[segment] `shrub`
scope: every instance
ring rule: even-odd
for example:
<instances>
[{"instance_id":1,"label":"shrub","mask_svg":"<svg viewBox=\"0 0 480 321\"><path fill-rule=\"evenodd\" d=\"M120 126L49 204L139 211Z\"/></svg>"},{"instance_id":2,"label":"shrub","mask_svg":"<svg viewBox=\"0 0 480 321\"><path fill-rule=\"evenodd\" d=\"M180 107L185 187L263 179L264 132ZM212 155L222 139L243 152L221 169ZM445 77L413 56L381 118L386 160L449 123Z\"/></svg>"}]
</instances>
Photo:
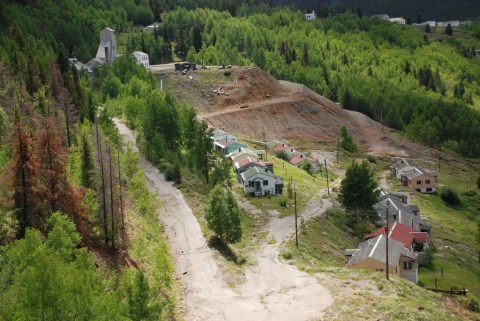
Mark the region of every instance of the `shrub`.
<instances>
[{"instance_id":1,"label":"shrub","mask_svg":"<svg viewBox=\"0 0 480 321\"><path fill-rule=\"evenodd\" d=\"M276 157L281 159L287 162L289 162L290 158L288 153L286 152L287 151L281 150L275 153Z\"/></svg>"},{"instance_id":2,"label":"shrub","mask_svg":"<svg viewBox=\"0 0 480 321\"><path fill-rule=\"evenodd\" d=\"M477 186L480 190L480 175L477 180Z\"/></svg>"},{"instance_id":3,"label":"shrub","mask_svg":"<svg viewBox=\"0 0 480 321\"><path fill-rule=\"evenodd\" d=\"M372 155L368 155L367 158L367 160L371 163L375 164L377 163L377 159L376 157Z\"/></svg>"},{"instance_id":4,"label":"shrub","mask_svg":"<svg viewBox=\"0 0 480 321\"><path fill-rule=\"evenodd\" d=\"M281 207L286 208L287 206L287 199L284 197L282 197L279 201L279 203Z\"/></svg>"},{"instance_id":5,"label":"shrub","mask_svg":"<svg viewBox=\"0 0 480 321\"><path fill-rule=\"evenodd\" d=\"M449 187L443 187L441 191L441 195L442 200L448 204L452 205L456 205L460 203L460 200L456 191Z\"/></svg>"},{"instance_id":6,"label":"shrub","mask_svg":"<svg viewBox=\"0 0 480 321\"><path fill-rule=\"evenodd\" d=\"M474 312L480 312L480 306L478 302L475 299L471 298L467 301L466 307L467 306L468 309Z\"/></svg>"},{"instance_id":7,"label":"shrub","mask_svg":"<svg viewBox=\"0 0 480 321\"><path fill-rule=\"evenodd\" d=\"M291 252L286 250L282 252L282 256L283 258L289 260L290 258L291 260L293 256Z\"/></svg>"}]
</instances>

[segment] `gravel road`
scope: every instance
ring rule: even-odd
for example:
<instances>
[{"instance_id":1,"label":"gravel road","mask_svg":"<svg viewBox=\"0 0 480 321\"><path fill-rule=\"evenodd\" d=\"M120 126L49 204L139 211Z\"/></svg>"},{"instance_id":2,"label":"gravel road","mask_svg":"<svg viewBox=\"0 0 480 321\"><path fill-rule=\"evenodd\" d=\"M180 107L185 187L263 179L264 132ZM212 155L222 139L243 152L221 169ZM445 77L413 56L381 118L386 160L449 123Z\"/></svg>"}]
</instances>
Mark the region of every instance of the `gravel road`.
<instances>
[{"instance_id":1,"label":"gravel road","mask_svg":"<svg viewBox=\"0 0 480 321\"><path fill-rule=\"evenodd\" d=\"M140 165L144 172L151 190L156 192L162 201L163 207L160 214L175 263L177 277L180 277L185 293L185 320L206 321L214 321L293 320L300 321L320 318L324 310L334 302L329 291L318 282L317 278L299 270L295 266L284 263L278 259L278 249L282 240L290 236L294 226L294 219L290 217L281 218L272 217L267 227L270 237L277 239L275 244L262 244L252 256L257 261L256 265L247 267L245 272L246 282L235 288L231 288L222 281L222 275L212 251L208 246L195 217L185 201L181 192L144 158L140 156ZM303 214L305 219L322 214L325 208L332 205L325 200L312 201ZM136 151L134 134L117 119L113 119L125 143L130 142Z\"/></svg>"}]
</instances>

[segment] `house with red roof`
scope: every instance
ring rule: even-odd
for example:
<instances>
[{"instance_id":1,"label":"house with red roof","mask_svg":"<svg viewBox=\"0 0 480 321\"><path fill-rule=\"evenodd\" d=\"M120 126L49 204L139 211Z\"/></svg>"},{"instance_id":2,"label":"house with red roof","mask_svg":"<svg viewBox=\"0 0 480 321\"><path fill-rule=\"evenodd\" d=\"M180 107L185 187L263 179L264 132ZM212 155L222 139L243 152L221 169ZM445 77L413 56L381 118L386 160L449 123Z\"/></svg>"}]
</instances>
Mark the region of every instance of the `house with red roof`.
<instances>
[{"instance_id":1,"label":"house with red roof","mask_svg":"<svg viewBox=\"0 0 480 321\"><path fill-rule=\"evenodd\" d=\"M419 265L423 266L428 264L427 256L426 255L426 251L428 248L428 241L429 237L428 233L424 232L419 232L406 225L402 224L396 221L389 226L389 231L388 238L401 242L407 249L416 253ZM368 240L376 237L380 235L386 235L385 227L381 227L370 234L365 236L363 240Z\"/></svg>"},{"instance_id":2,"label":"house with red roof","mask_svg":"<svg viewBox=\"0 0 480 321\"><path fill-rule=\"evenodd\" d=\"M255 157L250 156L246 156L248 157L242 158L234 163L233 166L236 172L238 181L241 182L241 173L245 172L247 170L252 167L257 167L261 169L271 171L269 172L273 173L273 163L271 162L264 162Z\"/></svg>"}]
</instances>

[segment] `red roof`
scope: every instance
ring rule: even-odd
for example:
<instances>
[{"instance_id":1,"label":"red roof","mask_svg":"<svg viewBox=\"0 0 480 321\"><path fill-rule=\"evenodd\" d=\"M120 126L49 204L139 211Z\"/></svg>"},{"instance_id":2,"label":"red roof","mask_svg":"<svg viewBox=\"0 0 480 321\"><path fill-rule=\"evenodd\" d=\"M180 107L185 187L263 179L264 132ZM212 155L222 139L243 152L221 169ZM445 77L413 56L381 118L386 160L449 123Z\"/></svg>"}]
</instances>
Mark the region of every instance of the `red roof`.
<instances>
[{"instance_id":1,"label":"red roof","mask_svg":"<svg viewBox=\"0 0 480 321\"><path fill-rule=\"evenodd\" d=\"M253 163L260 165L265 167L265 164L262 162L257 159L259 158L253 158L255 157L248 156L235 163L235 166L237 169L242 167L248 164Z\"/></svg>"},{"instance_id":2,"label":"red roof","mask_svg":"<svg viewBox=\"0 0 480 321\"><path fill-rule=\"evenodd\" d=\"M280 144L272 148L273 153L274 152L277 152L282 150L290 148L291 147L284 145L286 144Z\"/></svg>"},{"instance_id":3,"label":"red roof","mask_svg":"<svg viewBox=\"0 0 480 321\"><path fill-rule=\"evenodd\" d=\"M295 156L290 159L290 162L291 164L296 166L300 164L304 161L305 161L305 158L302 157L298 155Z\"/></svg>"},{"instance_id":4,"label":"red roof","mask_svg":"<svg viewBox=\"0 0 480 321\"><path fill-rule=\"evenodd\" d=\"M410 248L413 242L420 243L425 243L428 238L428 233L424 232L418 232L411 228L401 223L396 222L390 226L390 233L389 238L390 238L403 243L405 247ZM381 227L372 233L364 237L364 241L375 237L379 235L385 235L385 227Z\"/></svg>"}]
</instances>

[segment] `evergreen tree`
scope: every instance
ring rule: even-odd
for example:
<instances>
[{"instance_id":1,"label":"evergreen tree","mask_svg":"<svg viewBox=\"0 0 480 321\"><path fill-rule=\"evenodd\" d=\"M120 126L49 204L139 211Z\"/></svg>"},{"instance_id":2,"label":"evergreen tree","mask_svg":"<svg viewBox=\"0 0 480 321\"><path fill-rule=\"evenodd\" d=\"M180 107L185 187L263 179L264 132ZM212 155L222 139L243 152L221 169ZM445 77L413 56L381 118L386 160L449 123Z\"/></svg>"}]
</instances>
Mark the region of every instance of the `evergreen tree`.
<instances>
[{"instance_id":1,"label":"evergreen tree","mask_svg":"<svg viewBox=\"0 0 480 321\"><path fill-rule=\"evenodd\" d=\"M349 152L357 152L358 148L353 139L353 138L346 128L346 126L342 125L340 131L339 144L339 148L341 148Z\"/></svg>"},{"instance_id":2,"label":"evergreen tree","mask_svg":"<svg viewBox=\"0 0 480 321\"><path fill-rule=\"evenodd\" d=\"M373 210L373 206L378 200L379 194L378 185L375 180L373 172L369 168L368 162L364 160L362 163L353 162L351 166L347 169L345 177L341 182L339 194L339 201L346 209L348 213L352 215L353 222L365 221L372 220L375 216L375 211Z\"/></svg>"},{"instance_id":3,"label":"evergreen tree","mask_svg":"<svg viewBox=\"0 0 480 321\"><path fill-rule=\"evenodd\" d=\"M446 31L445 31L447 35L451 36L453 35L453 31L452 27L450 23L449 22L446 28Z\"/></svg>"},{"instance_id":4,"label":"evergreen tree","mask_svg":"<svg viewBox=\"0 0 480 321\"><path fill-rule=\"evenodd\" d=\"M235 243L241 240L242 230L240 219L241 213L237 203L231 191L222 186L217 184L211 191L209 195L209 202L205 212L205 218L209 227L220 239L224 244Z\"/></svg>"}]
</instances>

